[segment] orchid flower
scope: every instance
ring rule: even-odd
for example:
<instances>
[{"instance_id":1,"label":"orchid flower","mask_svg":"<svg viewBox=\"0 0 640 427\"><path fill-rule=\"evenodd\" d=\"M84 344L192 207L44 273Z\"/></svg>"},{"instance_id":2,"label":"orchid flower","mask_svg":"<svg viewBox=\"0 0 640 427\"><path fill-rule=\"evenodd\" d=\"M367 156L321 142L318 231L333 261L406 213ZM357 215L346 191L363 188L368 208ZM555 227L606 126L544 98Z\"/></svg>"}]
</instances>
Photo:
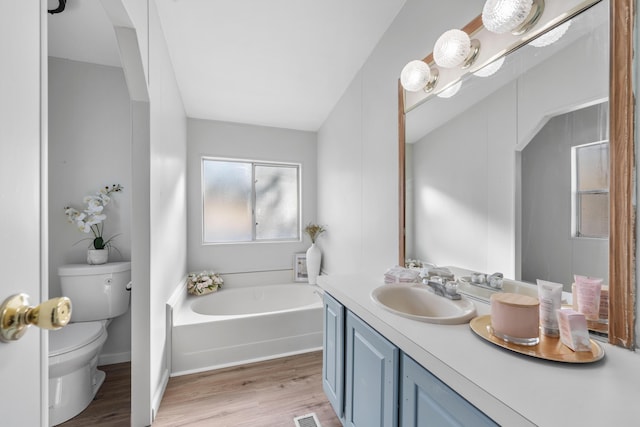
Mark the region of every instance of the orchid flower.
<instances>
[{"instance_id":1,"label":"orchid flower","mask_svg":"<svg viewBox=\"0 0 640 427\"><path fill-rule=\"evenodd\" d=\"M104 213L104 207L110 203L111 199L110 194L117 192L121 192L124 188L119 184L115 184L110 187L107 186L101 189L93 195L84 196L83 201L87 206L82 212L72 207L65 207L64 210L68 222L75 224L79 231L86 233L92 232L94 237L92 243L94 249L102 249L110 247L110 242L113 237L105 241L103 237L104 222L107 217Z\"/></svg>"}]
</instances>

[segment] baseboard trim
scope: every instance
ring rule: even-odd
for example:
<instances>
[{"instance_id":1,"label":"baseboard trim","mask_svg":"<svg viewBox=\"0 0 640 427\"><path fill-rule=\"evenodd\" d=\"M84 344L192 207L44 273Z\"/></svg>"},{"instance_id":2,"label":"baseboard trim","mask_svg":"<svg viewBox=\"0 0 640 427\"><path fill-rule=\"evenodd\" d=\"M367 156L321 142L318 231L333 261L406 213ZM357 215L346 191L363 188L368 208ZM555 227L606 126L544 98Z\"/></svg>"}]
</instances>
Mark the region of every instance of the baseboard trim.
<instances>
[{"instance_id":1,"label":"baseboard trim","mask_svg":"<svg viewBox=\"0 0 640 427\"><path fill-rule=\"evenodd\" d=\"M99 355L98 362L98 366L115 364L119 363L130 362L131 360L131 352L130 351L126 352L106 354Z\"/></svg>"}]
</instances>

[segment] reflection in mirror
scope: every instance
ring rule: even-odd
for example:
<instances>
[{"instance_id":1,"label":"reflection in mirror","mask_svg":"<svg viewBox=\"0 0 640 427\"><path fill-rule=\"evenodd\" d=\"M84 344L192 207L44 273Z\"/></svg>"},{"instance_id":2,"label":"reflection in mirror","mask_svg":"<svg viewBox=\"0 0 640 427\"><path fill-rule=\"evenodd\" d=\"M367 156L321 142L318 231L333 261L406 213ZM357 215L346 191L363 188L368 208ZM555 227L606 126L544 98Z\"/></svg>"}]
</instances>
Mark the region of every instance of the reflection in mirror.
<instances>
[{"instance_id":1,"label":"reflection in mirror","mask_svg":"<svg viewBox=\"0 0 640 427\"><path fill-rule=\"evenodd\" d=\"M463 82L463 90L445 102L428 102L407 116L407 96L398 82L399 166L400 186L399 260L428 256L418 252L425 248L451 245L465 252L471 246L487 253L481 266L488 269L496 265L508 273L507 268L513 268L513 278L522 276L522 230L520 190L520 152L544 126L547 120L527 122L530 117L541 117L519 101L525 98L538 101L532 106L545 108L545 101L562 99L565 86L570 88L574 79L584 80L582 87L586 95L595 87L583 77L596 70L581 67L578 74L570 74L571 56L553 74L526 73L538 86L526 93L526 86L519 78L504 84L485 69L475 72L477 78L482 72L486 79L468 78ZM635 24L634 0L609 0L608 12L605 6L590 19L610 21L609 55L598 43L586 47L590 55L603 54L602 61L595 65L607 70L612 63L608 86L612 90L601 98L591 95L581 102L567 95L565 107L547 108L549 118L599 104L604 108L608 97L609 123L609 138L609 282L609 343L635 349L636 287L636 186L634 129L635 101L633 90L633 63ZM459 219L457 224L480 234L445 233L445 242L425 241L418 231L426 222L416 214L423 200L411 196L432 192L440 197L427 206L449 205L441 213L445 217L458 210L450 195L429 187L420 188L416 174L430 167L440 168L440 174L446 174L454 184L463 189L471 182L487 182L484 188L474 191L466 190L472 201L483 200L476 213L492 219L479 223L480 227L470 227ZM464 137L487 147L483 157L473 157L477 148L471 145L463 146L455 138L447 140L454 148L449 155L405 162L405 152L413 160L416 142L448 122L457 121L461 130L470 129ZM527 61L536 61L558 48L557 42L549 45L545 42L542 49L526 46L531 52L527 55L519 55L521 66L507 66L514 56L509 54L502 74L528 70ZM489 102L481 107L475 103L493 93L514 86L510 92L514 102L505 106ZM466 113L469 108L488 116L483 125L455 117L457 113ZM511 137L510 147L517 152L501 157L505 150L493 150L493 141L503 141L505 133ZM464 28L471 32L479 27L477 17ZM460 205L468 204L467 198L458 198ZM507 218L506 226L496 218ZM574 30L569 30L565 35L576 34ZM462 163L462 158L474 160Z\"/></svg>"},{"instance_id":2,"label":"reflection in mirror","mask_svg":"<svg viewBox=\"0 0 640 427\"><path fill-rule=\"evenodd\" d=\"M608 109L606 102L555 116L549 120L519 154L520 204L521 231L517 246L521 251L521 273L519 279L534 284L538 278L565 284L572 283L574 274L604 278L607 283L609 250L608 241L608 197L609 181Z\"/></svg>"},{"instance_id":3,"label":"reflection in mirror","mask_svg":"<svg viewBox=\"0 0 640 427\"><path fill-rule=\"evenodd\" d=\"M572 146L608 141L608 53L609 49L608 2L601 2L564 25L560 36L555 42L524 46L508 56L498 71L488 77L468 76L462 83L462 89L451 98L434 97L406 115L406 257L440 265L454 266L485 273L501 272L507 277L530 282L541 279L563 283L568 292L575 274L608 278L608 236L585 237L576 235L576 200L572 175ZM608 212L600 212L599 221L607 222Z\"/></svg>"}]
</instances>

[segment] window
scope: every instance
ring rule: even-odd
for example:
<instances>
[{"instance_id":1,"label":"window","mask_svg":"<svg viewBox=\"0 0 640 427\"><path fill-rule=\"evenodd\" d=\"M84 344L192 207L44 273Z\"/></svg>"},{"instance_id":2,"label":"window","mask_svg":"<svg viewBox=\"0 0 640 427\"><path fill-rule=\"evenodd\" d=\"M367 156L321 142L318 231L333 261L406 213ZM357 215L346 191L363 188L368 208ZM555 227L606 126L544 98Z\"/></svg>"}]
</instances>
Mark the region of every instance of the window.
<instances>
[{"instance_id":1,"label":"window","mask_svg":"<svg viewBox=\"0 0 640 427\"><path fill-rule=\"evenodd\" d=\"M296 240L300 239L300 164L283 164L222 159L202 158L203 215L203 243L227 243L265 241Z\"/></svg>"},{"instance_id":2,"label":"window","mask_svg":"<svg viewBox=\"0 0 640 427\"><path fill-rule=\"evenodd\" d=\"M608 140L572 147L572 166L573 210L573 223L574 237L608 238L609 232L609 145Z\"/></svg>"}]
</instances>

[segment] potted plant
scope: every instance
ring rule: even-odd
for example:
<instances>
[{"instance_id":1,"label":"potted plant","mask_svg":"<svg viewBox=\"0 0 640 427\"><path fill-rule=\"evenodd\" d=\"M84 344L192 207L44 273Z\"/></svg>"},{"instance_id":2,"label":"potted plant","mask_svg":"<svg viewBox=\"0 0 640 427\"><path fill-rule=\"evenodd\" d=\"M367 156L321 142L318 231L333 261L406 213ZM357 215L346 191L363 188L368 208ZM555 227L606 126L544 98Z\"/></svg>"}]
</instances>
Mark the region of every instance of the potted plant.
<instances>
[{"instance_id":1,"label":"potted plant","mask_svg":"<svg viewBox=\"0 0 640 427\"><path fill-rule=\"evenodd\" d=\"M310 237L312 244L306 253L306 258L308 281L309 284L316 284L320 269L322 254L320 249L315 244L316 241L320 234L326 231L325 226L309 223L304 230L306 234Z\"/></svg>"},{"instance_id":2,"label":"potted plant","mask_svg":"<svg viewBox=\"0 0 640 427\"><path fill-rule=\"evenodd\" d=\"M121 192L124 188L119 184L115 184L110 187L106 186L93 195L84 196L83 202L86 204L86 208L81 212L73 207L68 206L63 209L69 223L75 224L79 231L86 233L92 233L93 237L88 238L91 242L87 254L87 264L105 264L108 260L109 250L113 247L111 242L118 235L115 235L105 240L104 235L104 222L107 217L103 209L110 203L112 193Z\"/></svg>"}]
</instances>

